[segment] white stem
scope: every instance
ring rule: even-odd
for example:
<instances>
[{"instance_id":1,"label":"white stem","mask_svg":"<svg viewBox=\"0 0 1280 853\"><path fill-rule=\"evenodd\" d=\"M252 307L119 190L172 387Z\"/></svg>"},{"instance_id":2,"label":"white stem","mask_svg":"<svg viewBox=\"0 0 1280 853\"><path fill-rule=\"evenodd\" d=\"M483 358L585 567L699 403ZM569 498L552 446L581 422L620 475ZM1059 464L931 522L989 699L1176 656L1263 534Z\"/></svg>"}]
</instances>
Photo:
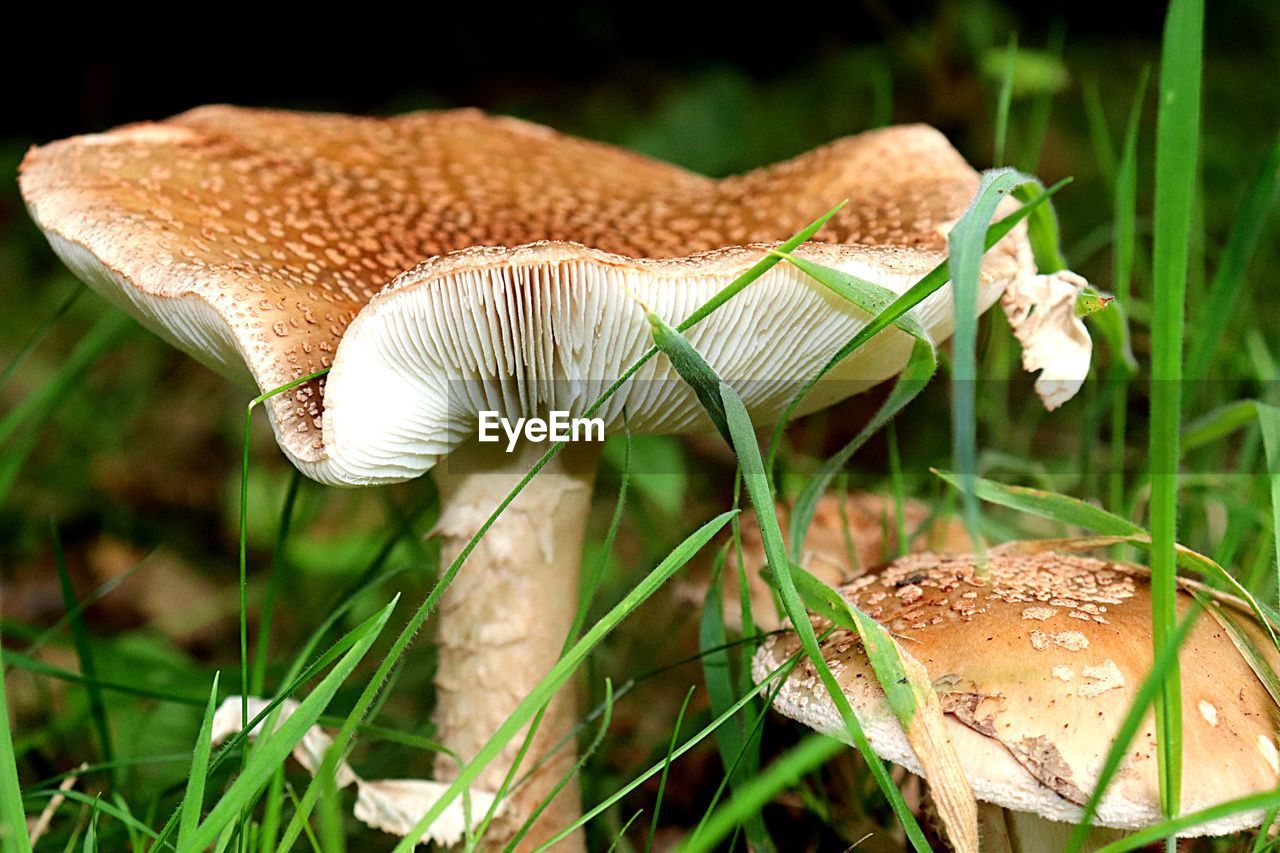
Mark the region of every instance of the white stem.
<instances>
[{"instance_id":1,"label":"white stem","mask_svg":"<svg viewBox=\"0 0 1280 853\"><path fill-rule=\"evenodd\" d=\"M469 761L557 661L578 607L579 561L600 445L582 444L566 446L526 487L483 536L441 599L437 620L437 739L463 762ZM443 508L437 530L442 538L442 563L447 566L546 449L547 445L527 445L507 455L502 446L473 444L448 456L435 471ZM486 845L499 850L577 760L571 740L507 797L504 816L486 834ZM576 722L574 691L568 684L551 702L516 777L531 770L558 741L570 734ZM576 777L548 806L518 849L532 849L580 816L580 794ZM501 786L524 739L523 729L478 778L475 787L494 792ZM439 778L452 778L458 769L453 759L441 753L435 768ZM556 850L584 849L580 831L558 846Z\"/></svg>"},{"instance_id":2,"label":"white stem","mask_svg":"<svg viewBox=\"0 0 1280 853\"><path fill-rule=\"evenodd\" d=\"M1075 827L1071 824L1051 821L1033 813L1012 811L987 803L979 803L981 846L982 853L1035 853L1064 849ZM1091 853L1127 835L1124 830L1091 827L1080 850L1084 853Z\"/></svg>"}]
</instances>

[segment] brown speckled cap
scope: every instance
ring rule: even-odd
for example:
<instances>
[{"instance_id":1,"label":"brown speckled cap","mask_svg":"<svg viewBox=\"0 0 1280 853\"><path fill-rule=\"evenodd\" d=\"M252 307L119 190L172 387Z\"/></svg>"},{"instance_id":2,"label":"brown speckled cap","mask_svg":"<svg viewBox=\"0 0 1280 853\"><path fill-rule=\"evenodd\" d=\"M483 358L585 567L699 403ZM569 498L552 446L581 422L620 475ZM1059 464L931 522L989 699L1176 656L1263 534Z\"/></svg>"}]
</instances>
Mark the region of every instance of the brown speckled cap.
<instances>
[{"instance_id":1,"label":"brown speckled cap","mask_svg":"<svg viewBox=\"0 0 1280 853\"><path fill-rule=\"evenodd\" d=\"M1115 734L1152 664L1149 575L1143 568L1069 554L992 555L987 582L976 581L971 557L920 554L902 558L841 588L842 595L885 625L927 670L943 706L949 733L978 800L1068 823L1078 820ZM1184 757L1182 809L1190 813L1234 798L1276 788L1280 775L1275 733L1280 719L1275 702L1214 617L1202 612L1181 649ZM919 766L878 685L857 637L839 630L823 641L824 656L854 707L877 753L919 774ZM1136 829L1161 820L1153 717L1149 713L1101 804L1094 825L1124 829ZM778 711L832 736L846 738L845 729L811 665L804 663L793 672L773 705ZM800 649L791 632L773 637L759 650L753 667L758 680ZM1190 829L1190 834L1223 834L1259 824L1261 812L1236 815ZM1228 607L1274 667L1275 649L1244 609ZM1193 599L1185 589L1179 594L1179 612L1185 614Z\"/></svg>"},{"instance_id":2,"label":"brown speckled cap","mask_svg":"<svg viewBox=\"0 0 1280 853\"><path fill-rule=\"evenodd\" d=\"M268 406L281 448L310 476L330 483L386 483L423 473L475 428L474 418L445 413L445 400L517 414L583 407L650 343L640 299L674 324L762 256L762 247L776 244L844 198L850 202L801 253L900 291L944 258L947 229L964 212L978 177L938 132L923 126L889 128L841 140L784 163L719 182L606 145L570 138L539 126L471 111L431 112L379 119L210 106L169 118L33 148L22 164L20 184L31 213L61 257L88 284L184 350L228 375L248 376L264 391L329 367L330 375L273 399ZM689 334L725 379L803 379L867 318L782 263ZM707 424L688 389L644 391L644 379L676 378L660 358L603 415L613 424L626 404L637 432L703 429ZM808 403L811 410L897 373L909 351L906 336L892 329L850 359ZM984 258L982 308L1032 267L1024 235L1018 230ZM950 331L950 295L940 291L915 312L941 338ZM793 389L764 384L746 400L764 420L779 410Z\"/></svg>"}]
</instances>

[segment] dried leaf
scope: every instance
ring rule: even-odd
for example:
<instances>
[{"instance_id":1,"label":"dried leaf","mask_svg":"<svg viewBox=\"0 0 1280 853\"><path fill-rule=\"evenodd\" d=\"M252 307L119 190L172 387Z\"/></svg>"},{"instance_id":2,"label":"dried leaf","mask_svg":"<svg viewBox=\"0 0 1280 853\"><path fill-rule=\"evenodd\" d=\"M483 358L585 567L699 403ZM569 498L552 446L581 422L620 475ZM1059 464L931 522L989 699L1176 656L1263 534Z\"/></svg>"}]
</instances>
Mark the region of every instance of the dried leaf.
<instances>
[{"instance_id":1,"label":"dried leaf","mask_svg":"<svg viewBox=\"0 0 1280 853\"><path fill-rule=\"evenodd\" d=\"M1023 349L1023 368L1029 372L1041 371L1034 385L1046 408L1051 411L1071 399L1079 390L1087 376L1092 354L1092 341L1076 309L1077 299L1088 285L1087 281L1075 273L1064 270L1046 275L1021 276L1007 287L1000 302Z\"/></svg>"}]
</instances>

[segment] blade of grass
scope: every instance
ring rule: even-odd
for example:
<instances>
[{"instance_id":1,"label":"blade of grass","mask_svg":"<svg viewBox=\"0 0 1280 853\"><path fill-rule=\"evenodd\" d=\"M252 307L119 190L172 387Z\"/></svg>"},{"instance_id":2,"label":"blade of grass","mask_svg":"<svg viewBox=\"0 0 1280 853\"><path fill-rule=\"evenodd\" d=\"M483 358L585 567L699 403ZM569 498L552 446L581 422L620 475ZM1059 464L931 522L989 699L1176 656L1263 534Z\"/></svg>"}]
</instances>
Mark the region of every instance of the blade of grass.
<instances>
[{"instance_id":1,"label":"blade of grass","mask_svg":"<svg viewBox=\"0 0 1280 853\"><path fill-rule=\"evenodd\" d=\"M131 322L124 314L114 311L103 313L59 367L55 374L11 409L0 421L0 443L7 441L19 427L30 420L37 424L47 418L91 366L107 351L120 342L131 327Z\"/></svg>"},{"instance_id":2,"label":"blade of grass","mask_svg":"<svg viewBox=\"0 0 1280 853\"><path fill-rule=\"evenodd\" d=\"M82 853L96 853L98 850L97 833L97 827L99 816L99 810L100 802L95 800L91 816L82 846Z\"/></svg>"},{"instance_id":3,"label":"blade of grass","mask_svg":"<svg viewBox=\"0 0 1280 853\"><path fill-rule=\"evenodd\" d=\"M252 399L246 407L243 431L239 529L239 617L240 647L240 687L242 718L242 729L248 726L248 698L250 694L250 672L248 659L247 547L248 487L250 452L250 435L253 412L258 406L277 395L323 376L329 372L327 368L267 391ZM248 759L247 750L242 756L242 766Z\"/></svg>"},{"instance_id":4,"label":"blade of grass","mask_svg":"<svg viewBox=\"0 0 1280 853\"><path fill-rule=\"evenodd\" d=\"M1268 469L1272 513L1273 555L1280 560L1280 407L1259 404L1258 409L1258 418L1263 441ZM1280 584L1280 570L1277 574L1277 583ZM1280 590L1277 590L1277 601L1280 602Z\"/></svg>"},{"instance_id":5,"label":"blade of grass","mask_svg":"<svg viewBox=\"0 0 1280 853\"><path fill-rule=\"evenodd\" d=\"M60 793L66 800L79 803L93 810L102 812L115 819L132 831L152 839L156 838L155 832L148 826L110 802L103 801L96 795L91 797L74 789L70 789L64 792L50 791L33 792L29 799L48 799Z\"/></svg>"},{"instance_id":6,"label":"blade of grass","mask_svg":"<svg viewBox=\"0 0 1280 853\"><path fill-rule=\"evenodd\" d=\"M189 844L198 825L203 808L204 794L211 748L211 736L214 713L217 701L219 674L215 672L208 702L192 756L191 765L187 787L180 809L180 818L177 842L179 849L190 849Z\"/></svg>"},{"instance_id":7,"label":"blade of grass","mask_svg":"<svg viewBox=\"0 0 1280 853\"><path fill-rule=\"evenodd\" d=\"M1084 111L1095 161L1102 179L1113 188L1116 177L1116 156L1109 129L1105 110L1099 90L1097 77L1090 75L1082 81L1081 88Z\"/></svg>"},{"instance_id":8,"label":"blade of grass","mask_svg":"<svg viewBox=\"0 0 1280 853\"><path fill-rule=\"evenodd\" d=\"M5 852L29 853L31 846L27 831L27 825L11 732L11 721L7 704L4 678L0 677L0 773L0 841Z\"/></svg>"},{"instance_id":9,"label":"blade of grass","mask_svg":"<svg viewBox=\"0 0 1280 853\"><path fill-rule=\"evenodd\" d=\"M1130 300L1133 264L1136 251L1138 147L1142 114L1150 76L1150 67L1144 65L1140 73L1128 116L1113 194L1113 286L1117 300L1126 305Z\"/></svg>"},{"instance_id":10,"label":"blade of grass","mask_svg":"<svg viewBox=\"0 0 1280 853\"><path fill-rule=\"evenodd\" d=\"M30 354L39 344L47 334L68 311L86 289L77 285L67 297L49 317L45 319L30 337L26 340L0 375L0 389L4 386Z\"/></svg>"},{"instance_id":11,"label":"blade of grass","mask_svg":"<svg viewBox=\"0 0 1280 853\"><path fill-rule=\"evenodd\" d=\"M936 372L936 354L930 341L917 339L914 344L907 363L884 402L872 418L855 437L825 461L807 482L793 505L789 526L793 559L798 560L803 548L809 526L816 512L819 501L833 479L847 464L853 454L920 393Z\"/></svg>"},{"instance_id":12,"label":"blade of grass","mask_svg":"<svg viewBox=\"0 0 1280 853\"><path fill-rule=\"evenodd\" d=\"M1151 569L1153 655L1166 644L1176 625L1178 476L1184 322L1191 217L1198 177L1198 140L1202 54L1203 0L1171 0L1166 21L1159 80L1160 102L1157 127L1154 219L1151 418L1149 452L1151 479L1150 520L1152 539ZM1171 664L1155 703L1158 761L1162 810L1167 817L1177 815L1180 809L1182 736L1180 673L1176 657Z\"/></svg>"},{"instance_id":13,"label":"blade of grass","mask_svg":"<svg viewBox=\"0 0 1280 853\"><path fill-rule=\"evenodd\" d=\"M736 700L724 616L723 572L731 542L718 551L712 570L712 581L705 599L699 627L699 643L702 654L702 668L712 714L719 715ZM740 717L716 730L716 744L725 773L725 778L736 791L754 773L734 772L733 763L745 752L746 744ZM750 815L744 828L753 850L767 851L773 849L763 822L759 815Z\"/></svg>"},{"instance_id":14,"label":"blade of grass","mask_svg":"<svg viewBox=\"0 0 1280 853\"><path fill-rule=\"evenodd\" d=\"M715 427L727 443L731 442L723 408L719 397L717 376L700 369L704 362L701 356L681 334L665 323L662 318L652 311L647 311L647 317L655 345L666 355L677 372L693 390Z\"/></svg>"},{"instance_id":15,"label":"blade of grass","mask_svg":"<svg viewBox=\"0 0 1280 853\"><path fill-rule=\"evenodd\" d=\"M580 580L579 601L574 620L562 646L561 655L578 639L596 594L610 555L624 509L630 475L631 437L627 413L624 406L623 415L624 455L621 474L619 495L600 554L588 574ZM482 837L495 816L500 805L517 776L544 718L546 708L540 710L527 730L522 744L489 808L476 829L477 834ZM564 784L568 782L571 775L565 778L536 809L536 813L541 813ZM552 755L559 744L542 758ZM582 764L581 758L574 766L579 769ZM528 771L528 775L537 770L536 766ZM578 771L571 769L570 774ZM531 820L525 824L531 826Z\"/></svg>"},{"instance_id":16,"label":"blade of grass","mask_svg":"<svg viewBox=\"0 0 1280 853\"><path fill-rule=\"evenodd\" d=\"M775 574L786 611L807 654L839 713L853 742L862 754L881 789L901 823L913 847L922 853L930 848L915 818L881 760L871 747L848 701L825 662L809 619L793 582L770 487L752 425L744 404L732 387L721 383L721 396L745 483L757 517L769 565Z\"/></svg>"},{"instance_id":17,"label":"blade of grass","mask_svg":"<svg viewBox=\"0 0 1280 853\"><path fill-rule=\"evenodd\" d=\"M505 853L513 853L545 810L574 776L578 775L601 744L611 725L615 699L611 679L605 678L605 695L601 720L595 737L589 746L580 755L575 764L559 781L544 800L534 809L506 846Z\"/></svg>"},{"instance_id":18,"label":"blade of grass","mask_svg":"<svg viewBox=\"0 0 1280 853\"><path fill-rule=\"evenodd\" d=\"M695 691L696 686L690 686L680 707L672 732L654 804L649 833L646 838L645 853L651 853L653 841L657 832L659 819L670 768L673 760L672 755L676 747L688 705Z\"/></svg>"},{"instance_id":19,"label":"blade of grass","mask_svg":"<svg viewBox=\"0 0 1280 853\"><path fill-rule=\"evenodd\" d=\"M1237 213L1232 220L1232 228L1203 304L1196 313L1196 334L1192 336L1185 372L1188 379L1195 381L1206 379L1214 353L1234 315L1235 304L1244 282L1249 261L1258 244L1271 209L1280 193L1280 134L1272 144L1251 183Z\"/></svg>"},{"instance_id":20,"label":"blade of grass","mask_svg":"<svg viewBox=\"0 0 1280 853\"><path fill-rule=\"evenodd\" d=\"M982 256L985 251L984 237L998 205L1015 187L1029 182L1029 178L1011 168L984 173L976 196L950 232L948 239L955 323L952 341L952 439L953 457L961 478L962 518L976 552L981 553L983 546L979 525L978 503L972 492L972 480L977 474L976 399L976 380L977 299Z\"/></svg>"},{"instance_id":21,"label":"blade of grass","mask_svg":"<svg viewBox=\"0 0 1280 853\"><path fill-rule=\"evenodd\" d=\"M1050 123L1055 92L1055 88L1050 86L1042 89L1038 92L1031 103L1024 143L1023 156L1014 164L1033 172L1038 169ZM1045 49L1046 56L1057 62L1061 62L1062 53L1065 45L1066 29L1061 19L1057 19L1051 24L1048 42ZM1007 165L1004 163L998 163L994 165Z\"/></svg>"},{"instance_id":22,"label":"blade of grass","mask_svg":"<svg viewBox=\"0 0 1280 853\"><path fill-rule=\"evenodd\" d=\"M895 554L882 553L880 557L903 556L910 552L911 540L907 530L905 500L904 479L895 422L889 422L886 427L894 517L894 525L893 534L896 539L897 545ZM844 492L840 503L842 526L842 533L846 539L846 551L856 552L852 546L848 520L844 512ZM884 538L887 544L889 538L887 530Z\"/></svg>"},{"instance_id":23,"label":"blade of grass","mask_svg":"<svg viewBox=\"0 0 1280 853\"><path fill-rule=\"evenodd\" d=\"M1113 287L1121 310L1130 303L1133 263L1136 252L1138 149L1141 118L1151 69L1144 64L1130 109L1113 189L1113 219L1112 224L1113 246ZM1111 345L1112 359L1108 373L1111 387L1110 434L1108 483L1108 505L1119 508L1125 501L1126 432L1127 428L1129 381L1137 370L1126 338L1123 351Z\"/></svg>"},{"instance_id":24,"label":"blade of grass","mask_svg":"<svg viewBox=\"0 0 1280 853\"><path fill-rule=\"evenodd\" d=\"M777 679L785 680L799 660L798 656L790 659L765 677L757 685L723 713L714 719L672 753L670 761L677 760L713 733L729 719L740 711L762 693ZM552 847L610 808L663 769L669 761L665 758L651 766L617 791L586 812L576 821L539 846L534 853L540 853Z\"/></svg>"},{"instance_id":25,"label":"blade of grass","mask_svg":"<svg viewBox=\"0 0 1280 853\"><path fill-rule=\"evenodd\" d=\"M810 734L749 782L712 816L697 834L683 841L676 849L684 853L702 853L716 849L719 842L749 815L757 812L781 792L794 785L806 774L810 773L848 748L840 741L818 734Z\"/></svg>"},{"instance_id":26,"label":"blade of grass","mask_svg":"<svg viewBox=\"0 0 1280 853\"><path fill-rule=\"evenodd\" d=\"M792 560L798 561L811 522L820 499L832 480L845 466L854 453L872 436L882 428L925 387L936 371L937 359L932 340L918 320L908 313L894 321L895 326L915 339L907 362L889 395L874 416L853 439L823 463L802 489L793 506L789 527ZM815 280L872 316L883 314L893 305L895 294L888 289L798 257L786 255L788 261Z\"/></svg>"},{"instance_id":27,"label":"blade of grass","mask_svg":"<svg viewBox=\"0 0 1280 853\"><path fill-rule=\"evenodd\" d=\"M275 608L275 604L286 577L289 573L285 555L285 549L293 519L294 511L302 480L301 472L294 467L291 474L290 481L280 513L272 561L268 571L267 590L261 607L254 661L251 669L249 687L253 695L260 695L264 688L271 630Z\"/></svg>"},{"instance_id":28,"label":"blade of grass","mask_svg":"<svg viewBox=\"0 0 1280 853\"><path fill-rule=\"evenodd\" d=\"M755 778L759 772L759 740L768 711L768 705L760 706L757 702L750 705L755 717L747 730L747 736L738 752L726 764L727 771L718 784L715 793L705 809L692 835L696 835L715 812L717 806L728 787L730 779L741 771L746 779ZM758 813L746 817L747 826L756 819L763 821L763 815ZM751 762L751 772L746 774L747 762ZM770 697L770 703L776 695L776 690ZM829 632L824 632L823 639L827 636ZM752 847L753 851L762 848ZM768 842L772 846L772 838ZM747 689L749 693L753 686Z\"/></svg>"},{"instance_id":29,"label":"blade of grass","mask_svg":"<svg viewBox=\"0 0 1280 853\"><path fill-rule=\"evenodd\" d=\"M103 702L101 690L97 683L97 674L93 652L93 645L80 614L80 606L71 581L56 523L51 518L49 525L54 562L66 613L69 615L71 631L80 671L84 677L90 717L96 733L104 762L113 762L115 757L105 703ZM114 789L118 787L118 779L114 768L108 775Z\"/></svg>"},{"instance_id":30,"label":"blade of grass","mask_svg":"<svg viewBox=\"0 0 1280 853\"><path fill-rule=\"evenodd\" d=\"M1197 826L1244 812L1272 809L1280 805L1280 790L1273 790L1242 797L1171 819L1133 833L1098 849L1096 853L1121 853L1125 851L1141 849L1162 840L1173 841L1177 834Z\"/></svg>"},{"instance_id":31,"label":"blade of grass","mask_svg":"<svg viewBox=\"0 0 1280 853\"><path fill-rule=\"evenodd\" d=\"M993 166L1006 166L1005 157L1017 55L1017 32L1010 33L998 94L994 128L994 143Z\"/></svg>"}]
</instances>

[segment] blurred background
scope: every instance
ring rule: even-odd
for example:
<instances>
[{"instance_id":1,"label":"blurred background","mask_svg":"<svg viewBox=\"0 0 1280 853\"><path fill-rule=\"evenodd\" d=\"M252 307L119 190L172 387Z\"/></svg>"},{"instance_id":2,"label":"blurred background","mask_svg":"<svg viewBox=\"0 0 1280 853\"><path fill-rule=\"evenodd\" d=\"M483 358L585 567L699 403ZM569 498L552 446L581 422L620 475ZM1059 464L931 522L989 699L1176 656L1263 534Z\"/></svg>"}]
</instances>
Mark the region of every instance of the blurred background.
<instances>
[{"instance_id":1,"label":"blurred background","mask_svg":"<svg viewBox=\"0 0 1280 853\"><path fill-rule=\"evenodd\" d=\"M245 394L119 316L60 265L23 210L13 176L27 147L56 138L164 116L210 102L375 114L464 106L518 116L721 176L791 156L840 136L892 122L935 124L980 169L1000 160L1052 180L1075 178L1056 200L1067 259L1099 288L1111 289L1112 191L1121 137L1142 69L1157 60L1164 9L1160 2L867 2L721 11L612 4L515 13L482 3L453 11L313 20L304 30L273 31L256 20L182 23L183 37L85 32L33 63L10 57L0 130L0 601L15 738L24 782L104 758L89 695L66 675L82 668L65 616L80 600L98 680L134 688L104 692L115 757L131 759L113 778L137 807L171 805L214 667L229 677L238 663L236 560L239 472ZM400 589L413 607L434 577L436 555L424 538L436 511L430 482L345 493L298 481L259 417L250 437L250 609L256 615L271 594L289 602L275 613L265 686L347 591L380 576L335 631L362 618ZM1247 187L1280 129L1280 5L1271 0L1220 0L1207 19L1200 197L1189 287L1191 336L1222 247ZM979 404L984 474L1108 501L1103 381L1051 418L1038 409L1001 316L985 319L980 356L993 383ZM605 606L731 494L733 458L717 439L652 439L635 442L636 479L600 606ZM1269 394L1280 344L1277 217L1269 217L1214 365L1215 389L1192 406ZM643 680L635 689L647 701L619 704L610 738L588 768L588 796L608 793L665 750L678 701L701 678L695 663ZM1212 551L1230 534L1238 562L1269 565L1263 503L1219 477L1249 449L1234 447L1200 461L1183 535ZM637 614L593 659L587 681L625 678L696 652L697 609L664 603ZM948 392L942 377L897 420L903 483L936 507L949 501L926 469L949 461ZM1148 89L1138 149L1138 250L1131 315L1138 360L1144 356L1154 99ZM857 400L795 425L787 463L803 471L854 434L872 404ZM428 735L432 650L417 644L379 720L387 726ZM721 777L710 743L679 765L662 812L673 836L685 830ZM884 816L853 803L817 818L812 804L796 800L773 807L811 847L852 837ZM430 755L374 738L357 751L357 766L366 775L428 775ZM621 447L606 452L587 558L595 556L616 495ZM850 483L883 491L891 459L882 436L855 457ZM1008 138L998 152L994 116L1013 35L1017 37ZM1129 411L1128 461L1143 455L1145 404L1137 393ZM994 535L1026 533L1020 522L992 515ZM282 507L292 499L292 525L279 549ZM1141 507L1141 495L1124 492L1121 512ZM1104 377L1110 362L1102 349L1095 370ZM60 585L59 559L72 592Z\"/></svg>"}]
</instances>

